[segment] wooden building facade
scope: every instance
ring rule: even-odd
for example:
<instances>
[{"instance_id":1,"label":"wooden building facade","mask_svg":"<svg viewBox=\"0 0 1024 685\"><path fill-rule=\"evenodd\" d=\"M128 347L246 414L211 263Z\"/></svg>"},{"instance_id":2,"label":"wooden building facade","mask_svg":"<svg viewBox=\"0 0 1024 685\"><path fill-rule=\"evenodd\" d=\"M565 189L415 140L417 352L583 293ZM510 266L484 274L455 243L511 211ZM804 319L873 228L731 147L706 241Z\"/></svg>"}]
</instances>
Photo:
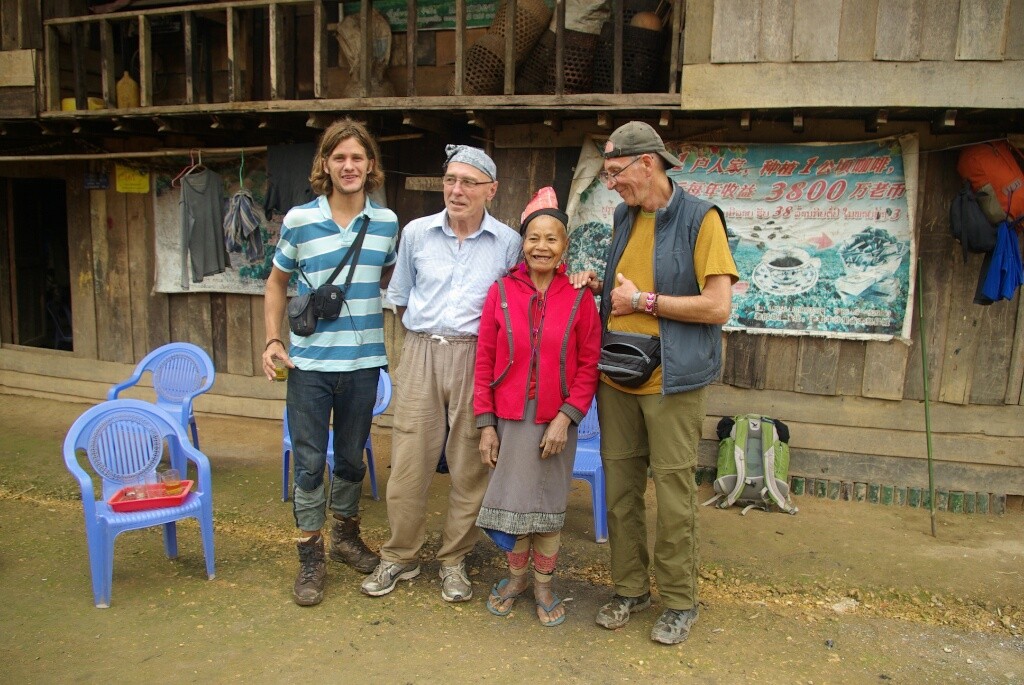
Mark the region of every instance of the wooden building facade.
<instances>
[{"instance_id":1,"label":"wooden building facade","mask_svg":"<svg viewBox=\"0 0 1024 685\"><path fill-rule=\"evenodd\" d=\"M628 46L628 2L609 0L611 49L616 65L607 92L573 92L560 77L547 94L518 94L514 68L505 66L497 93L479 95L467 78L467 53L489 29L466 26L467 0L457 0L452 30L393 32L389 74L393 95L351 94L351 86L370 82L368 61L357 70L342 67L330 33L341 19L336 2L293 0L208 3L122 2L114 13L93 14L82 0L2 0L0 12L0 388L7 393L98 400L151 349L171 340L189 340L211 352L219 377L212 391L197 402L198 411L278 418L285 388L266 381L258 371L265 337L261 296L218 293L155 293L155 220L152 194L126 194L90 181L111 174L114 162L146 165L204 148L210 159L244 150L256 161L267 144L310 141L335 117L347 113L367 121L382 140L389 203L402 223L442 208L438 169L445 143L466 142L487 147L497 163L501 185L491 212L512 226L535 188L554 183L563 201L582 144L633 118L655 125L666 140L767 143L851 141L912 132L921 141L916 236L923 270L929 395L938 486L950 490L1024 496L1024 306L1020 297L985 307L972 304L981 255L964 260L948 229L948 204L961 184L955 169L958 145L1001 137L1024 145L1024 44L1024 0L676 0L653 5L667 36L657 78L645 92L631 92L622 57ZM835 481L920 486L927 482L923 368L916 308L911 343L727 333L724 375L711 393L701 464L714 464L714 425L720 415L755 412L778 416L792 426L793 474ZM556 77L571 59L562 1L554 4ZM116 79L124 69L139 74L140 102L133 108L117 107ZM55 286L66 291L71 330L47 320L46 293ZM397 362L404 330L390 313L385 322L392 364ZM502 2L497 13L511 20L526 3ZM515 55L515 31L504 32L505 56ZM54 211L66 216L65 228L52 228Z\"/></svg>"}]
</instances>

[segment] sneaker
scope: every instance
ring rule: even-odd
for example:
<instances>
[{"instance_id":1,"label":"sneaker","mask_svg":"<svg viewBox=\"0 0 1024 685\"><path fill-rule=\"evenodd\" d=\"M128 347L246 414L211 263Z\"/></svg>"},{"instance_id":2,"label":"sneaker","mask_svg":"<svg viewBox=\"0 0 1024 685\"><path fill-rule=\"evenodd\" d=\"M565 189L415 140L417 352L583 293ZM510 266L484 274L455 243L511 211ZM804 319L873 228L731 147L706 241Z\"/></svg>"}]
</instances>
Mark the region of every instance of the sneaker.
<instances>
[{"instance_id":1,"label":"sneaker","mask_svg":"<svg viewBox=\"0 0 1024 685\"><path fill-rule=\"evenodd\" d=\"M596 618L596 624L611 630L621 628L627 624L631 614L649 608L651 604L650 594L646 593L639 597L625 597L617 594L613 596L612 600L600 609Z\"/></svg>"},{"instance_id":2,"label":"sneaker","mask_svg":"<svg viewBox=\"0 0 1024 685\"><path fill-rule=\"evenodd\" d=\"M442 583L441 593L444 600L448 602L461 602L470 600L472 596L472 586L466 573L464 561L454 566L441 566L439 572Z\"/></svg>"},{"instance_id":3,"label":"sneaker","mask_svg":"<svg viewBox=\"0 0 1024 685\"><path fill-rule=\"evenodd\" d=\"M681 643L687 639L690 629L697 619L698 611L695 607L688 610L682 610L666 609L655 624L651 633L651 639L656 642L672 645Z\"/></svg>"},{"instance_id":4,"label":"sneaker","mask_svg":"<svg viewBox=\"0 0 1024 685\"><path fill-rule=\"evenodd\" d=\"M399 580L410 580L420 574L420 566L415 563L404 565L382 560L369 576L361 583L361 592L373 597L385 595L394 590Z\"/></svg>"},{"instance_id":5,"label":"sneaker","mask_svg":"<svg viewBox=\"0 0 1024 685\"><path fill-rule=\"evenodd\" d=\"M297 543L300 565L300 569L293 588L293 598L296 604L303 606L312 606L318 604L322 601L326 575L326 566L323 537L319 535L306 541Z\"/></svg>"}]
</instances>

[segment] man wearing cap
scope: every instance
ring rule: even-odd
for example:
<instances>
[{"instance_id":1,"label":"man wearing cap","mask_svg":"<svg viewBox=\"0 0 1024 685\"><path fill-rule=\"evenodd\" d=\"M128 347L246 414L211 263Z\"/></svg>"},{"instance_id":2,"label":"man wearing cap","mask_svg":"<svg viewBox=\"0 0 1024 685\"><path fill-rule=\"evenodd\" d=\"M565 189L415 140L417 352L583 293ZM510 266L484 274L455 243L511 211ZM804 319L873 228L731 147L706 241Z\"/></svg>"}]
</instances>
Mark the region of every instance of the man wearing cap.
<instances>
[{"instance_id":1,"label":"man wearing cap","mask_svg":"<svg viewBox=\"0 0 1024 685\"><path fill-rule=\"evenodd\" d=\"M488 470L477 453L480 436L475 424L473 394L477 336L482 309L490 285L516 263L521 248L518 233L489 214L486 207L498 189L495 164L483 150L463 145L448 145L443 179L444 211L412 221L403 229L396 268L386 295L397 306L407 333L397 374L392 451L392 470L387 489L387 506L391 537L380 549L381 562L360 587L365 594L376 597L392 592L398 580L415 578L420 572L418 555L424 540L428 489L441 454L445 454L451 478L447 512L438 553L443 600L451 602L468 601L473 595L464 560L477 540L476 518L487 486Z\"/></svg>"},{"instance_id":2,"label":"man wearing cap","mask_svg":"<svg viewBox=\"0 0 1024 685\"><path fill-rule=\"evenodd\" d=\"M645 503L648 467L652 473L657 499L657 521L652 564L664 610L652 629L651 640L672 645L685 641L698 613L697 590L698 559L695 469L708 385L718 378L721 365L721 328L731 313L731 285L739 278L727 241L724 217L719 207L682 191L667 175L665 170L681 164L650 125L635 121L615 129L605 146L601 179L624 199L614 212L613 232L602 284L592 271L573 275L574 285L601 289L601 322L611 331L659 336L662 364L639 386L627 387L602 374L598 394L602 460L606 478L612 577L616 596L598 612L596 623L611 630L627 624L631 614L651 606Z\"/></svg>"}]
</instances>

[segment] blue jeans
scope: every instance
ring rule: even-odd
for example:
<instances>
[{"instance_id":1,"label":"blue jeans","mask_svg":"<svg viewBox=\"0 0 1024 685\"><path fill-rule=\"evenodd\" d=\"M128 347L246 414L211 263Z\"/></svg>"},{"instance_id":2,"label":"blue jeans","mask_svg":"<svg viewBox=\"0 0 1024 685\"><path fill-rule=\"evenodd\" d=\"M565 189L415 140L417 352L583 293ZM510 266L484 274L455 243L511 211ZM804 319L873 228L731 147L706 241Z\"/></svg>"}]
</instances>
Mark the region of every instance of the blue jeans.
<instances>
[{"instance_id":1,"label":"blue jeans","mask_svg":"<svg viewBox=\"0 0 1024 685\"><path fill-rule=\"evenodd\" d=\"M290 369L287 384L287 414L293 449L294 475L293 511L297 527L304 531L316 531L322 528L326 518L325 505L329 501L331 512L346 517L357 516L362 483L366 470L363 458L364 447L369 434L379 377L379 367L348 372L325 372ZM329 493L325 493L324 477L331 412L334 416L334 475Z\"/></svg>"}]
</instances>

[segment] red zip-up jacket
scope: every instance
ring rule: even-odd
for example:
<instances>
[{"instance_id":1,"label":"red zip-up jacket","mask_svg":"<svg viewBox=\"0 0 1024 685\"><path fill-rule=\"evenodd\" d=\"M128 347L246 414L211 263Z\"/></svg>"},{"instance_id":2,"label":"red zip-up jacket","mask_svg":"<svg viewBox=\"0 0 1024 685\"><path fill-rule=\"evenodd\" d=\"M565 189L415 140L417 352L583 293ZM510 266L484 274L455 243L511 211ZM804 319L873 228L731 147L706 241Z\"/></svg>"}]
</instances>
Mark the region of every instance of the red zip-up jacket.
<instances>
[{"instance_id":1,"label":"red zip-up jacket","mask_svg":"<svg viewBox=\"0 0 1024 685\"><path fill-rule=\"evenodd\" d=\"M537 424L549 423L561 410L577 425L590 408L598 383L597 365L600 352L601 324L595 301L588 287L578 291L572 287L562 265L547 290L543 317L540 323L540 344L539 367L536 379ZM521 263L500 279L507 297L507 307L502 306L501 290L498 282L491 286L484 305L479 331L475 372L474 407L478 428L497 424L497 418L522 421L529 392L531 355L530 314L534 300L540 296L528 275L525 263Z\"/></svg>"}]
</instances>

